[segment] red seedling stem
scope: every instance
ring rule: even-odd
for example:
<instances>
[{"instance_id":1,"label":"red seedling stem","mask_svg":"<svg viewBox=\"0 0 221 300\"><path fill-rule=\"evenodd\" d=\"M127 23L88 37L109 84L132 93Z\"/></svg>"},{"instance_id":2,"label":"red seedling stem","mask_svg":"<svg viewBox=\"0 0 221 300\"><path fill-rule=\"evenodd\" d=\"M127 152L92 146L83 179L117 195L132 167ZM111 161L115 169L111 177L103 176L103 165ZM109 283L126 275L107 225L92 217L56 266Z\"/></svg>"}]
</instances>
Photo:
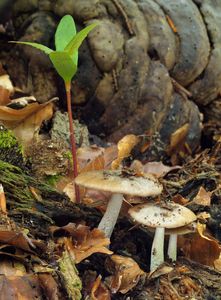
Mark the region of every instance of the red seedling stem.
<instances>
[{"instance_id":1,"label":"red seedling stem","mask_svg":"<svg viewBox=\"0 0 221 300\"><path fill-rule=\"evenodd\" d=\"M73 122L72 112L71 101L71 83L69 82L65 82L66 95L67 99L67 105L69 121L70 136L70 140L73 164L73 172L74 178L76 178L78 174L77 165L77 157L76 144L74 131ZM74 183L75 191L76 203L80 203L80 196L79 187L75 184Z\"/></svg>"}]
</instances>

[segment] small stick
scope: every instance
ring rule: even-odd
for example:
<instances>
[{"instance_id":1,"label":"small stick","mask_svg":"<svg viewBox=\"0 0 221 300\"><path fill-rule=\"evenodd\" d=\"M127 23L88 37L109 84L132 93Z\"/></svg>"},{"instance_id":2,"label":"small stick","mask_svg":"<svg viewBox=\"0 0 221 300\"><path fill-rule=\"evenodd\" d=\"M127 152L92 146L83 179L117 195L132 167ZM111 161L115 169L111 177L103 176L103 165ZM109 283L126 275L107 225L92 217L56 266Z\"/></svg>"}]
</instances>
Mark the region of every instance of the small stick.
<instances>
[{"instance_id":1,"label":"small stick","mask_svg":"<svg viewBox=\"0 0 221 300\"><path fill-rule=\"evenodd\" d=\"M114 87L116 92L120 89L119 88L118 82L116 69L113 69L112 71L112 75Z\"/></svg>"},{"instance_id":2,"label":"small stick","mask_svg":"<svg viewBox=\"0 0 221 300\"><path fill-rule=\"evenodd\" d=\"M124 9L121 4L120 4L118 0L112 0L115 5L123 17L128 31L130 35L134 35L134 31L127 15Z\"/></svg>"},{"instance_id":3,"label":"small stick","mask_svg":"<svg viewBox=\"0 0 221 300\"><path fill-rule=\"evenodd\" d=\"M65 87L67 99L67 105L69 121L70 135L70 140L73 164L73 171L74 179L76 178L78 174L77 165L77 155L75 137L74 132L73 121L71 103L71 82L65 82ZM80 203L80 196L79 187L75 184L74 183L75 191L76 203Z\"/></svg>"},{"instance_id":4,"label":"small stick","mask_svg":"<svg viewBox=\"0 0 221 300\"><path fill-rule=\"evenodd\" d=\"M7 214L6 203L6 199L4 191L2 184L0 184L0 209L2 213Z\"/></svg>"},{"instance_id":5,"label":"small stick","mask_svg":"<svg viewBox=\"0 0 221 300\"><path fill-rule=\"evenodd\" d=\"M176 81L175 79L171 78L171 81L174 86L175 90L179 93L183 94L190 98L191 96L192 98L192 93L190 92Z\"/></svg>"}]
</instances>

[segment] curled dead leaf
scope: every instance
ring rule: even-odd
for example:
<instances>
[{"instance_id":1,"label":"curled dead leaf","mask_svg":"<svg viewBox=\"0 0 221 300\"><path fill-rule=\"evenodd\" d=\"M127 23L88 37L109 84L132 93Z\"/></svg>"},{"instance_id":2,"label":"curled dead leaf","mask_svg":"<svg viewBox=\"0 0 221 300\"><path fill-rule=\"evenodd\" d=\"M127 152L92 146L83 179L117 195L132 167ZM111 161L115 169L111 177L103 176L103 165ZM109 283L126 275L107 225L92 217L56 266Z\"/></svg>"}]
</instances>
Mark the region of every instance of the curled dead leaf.
<instances>
[{"instance_id":1,"label":"curled dead leaf","mask_svg":"<svg viewBox=\"0 0 221 300\"><path fill-rule=\"evenodd\" d=\"M62 234L64 235L68 233L69 237L62 240L66 248L69 252L75 258L75 262L78 263L80 262L94 253L104 253L109 255L113 253L107 247L110 243L109 239L105 237L103 232L96 228L92 230L87 226L83 225L77 225L73 223L69 223L69 224L63 227L51 227L51 231L55 237L57 233L60 237Z\"/></svg>"},{"instance_id":2,"label":"curled dead leaf","mask_svg":"<svg viewBox=\"0 0 221 300\"><path fill-rule=\"evenodd\" d=\"M168 147L167 148L167 153L170 157L171 155L171 161L173 165L177 164L178 160L178 155L182 156L186 153L191 153L191 149L189 149L189 147L186 143L186 137L189 131L189 125L190 124L186 123L172 134L170 138L170 143Z\"/></svg>"},{"instance_id":3,"label":"curled dead leaf","mask_svg":"<svg viewBox=\"0 0 221 300\"><path fill-rule=\"evenodd\" d=\"M38 132L43 121L47 120L51 118L53 114L53 104L52 100L43 104L36 103L32 103L26 106L25 108L17 110L4 106L0 106L0 121L7 129L11 129L20 142L22 143L24 147L30 143L30 142Z\"/></svg>"},{"instance_id":4,"label":"curled dead leaf","mask_svg":"<svg viewBox=\"0 0 221 300\"><path fill-rule=\"evenodd\" d=\"M178 166L167 166L165 165L161 162L149 162L144 165L143 170L144 173L150 173L156 175L158 177L162 177L168 173L174 170L180 169L181 167L177 165Z\"/></svg>"},{"instance_id":5,"label":"curled dead leaf","mask_svg":"<svg viewBox=\"0 0 221 300\"><path fill-rule=\"evenodd\" d=\"M17 276L6 276L4 275L0 276L0 295L5 297L1 299L16 299L23 300L38 299L42 299L43 296L44 298L44 291L41 289L40 284L38 280L38 276L31 274L33 275Z\"/></svg>"},{"instance_id":6,"label":"curled dead leaf","mask_svg":"<svg viewBox=\"0 0 221 300\"><path fill-rule=\"evenodd\" d=\"M173 195L172 201L179 204L184 205L184 206L189 203L189 199L184 198L182 195L178 194L177 193L174 197Z\"/></svg>"},{"instance_id":7,"label":"curled dead leaf","mask_svg":"<svg viewBox=\"0 0 221 300\"><path fill-rule=\"evenodd\" d=\"M204 224L200 224L198 221L197 226L197 233L192 234L188 236L180 236L178 239L178 247L181 248L185 255L187 257L194 261L210 266L214 266L214 262L219 258L221 251L221 247L219 244L219 242L208 233L206 231L206 225Z\"/></svg>"},{"instance_id":8,"label":"curled dead leaf","mask_svg":"<svg viewBox=\"0 0 221 300\"><path fill-rule=\"evenodd\" d=\"M208 192L201 186L197 194L194 198L193 201L190 202L193 203L204 206L210 206L211 204L211 198L212 192Z\"/></svg>"},{"instance_id":9,"label":"curled dead leaf","mask_svg":"<svg viewBox=\"0 0 221 300\"><path fill-rule=\"evenodd\" d=\"M141 276L145 274L140 268L138 264L131 258L118 255L111 255L107 260L106 266L109 272L114 274L113 275L107 278L107 283L111 290L113 294L114 293L121 292L119 293L125 294L126 293L136 286Z\"/></svg>"},{"instance_id":10,"label":"curled dead leaf","mask_svg":"<svg viewBox=\"0 0 221 300\"><path fill-rule=\"evenodd\" d=\"M14 92L14 88L11 81L9 77L9 75L5 74L1 75L0 76L0 105L6 105L11 101L10 97Z\"/></svg>"},{"instance_id":11,"label":"curled dead leaf","mask_svg":"<svg viewBox=\"0 0 221 300\"><path fill-rule=\"evenodd\" d=\"M130 155L131 151L134 147L140 140L141 139L137 136L132 134L131 134L124 136L118 143L117 148L118 146L118 157L112 162L111 167L112 169L116 169L119 168L120 164L121 164L122 160Z\"/></svg>"},{"instance_id":12,"label":"curled dead leaf","mask_svg":"<svg viewBox=\"0 0 221 300\"><path fill-rule=\"evenodd\" d=\"M111 300L110 292L109 291L106 286L102 283L101 279L102 279L101 275L99 275L96 279L92 287L91 292L91 299L94 300Z\"/></svg>"}]
</instances>

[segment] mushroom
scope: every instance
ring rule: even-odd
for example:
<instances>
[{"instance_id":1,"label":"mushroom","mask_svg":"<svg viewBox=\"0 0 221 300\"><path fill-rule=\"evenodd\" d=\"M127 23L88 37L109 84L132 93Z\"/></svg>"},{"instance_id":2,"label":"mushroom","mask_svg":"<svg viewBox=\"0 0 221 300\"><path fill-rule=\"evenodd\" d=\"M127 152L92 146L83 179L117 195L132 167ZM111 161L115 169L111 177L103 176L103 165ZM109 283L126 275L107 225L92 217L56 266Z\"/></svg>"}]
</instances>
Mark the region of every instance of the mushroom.
<instances>
[{"instance_id":1,"label":"mushroom","mask_svg":"<svg viewBox=\"0 0 221 300\"><path fill-rule=\"evenodd\" d=\"M162 191L162 186L154 176L150 174L140 175L135 174L124 169L122 170L112 170L92 171L84 172L78 175L75 180L76 184L88 188L111 192L113 193L108 203L106 211L97 228L104 231L106 237L110 238L117 220L122 205L123 199L123 194L145 197L148 196L154 196L159 195Z\"/></svg>"},{"instance_id":2,"label":"mushroom","mask_svg":"<svg viewBox=\"0 0 221 300\"><path fill-rule=\"evenodd\" d=\"M177 236L179 235L183 235L195 232L196 230L196 222L193 222L189 224L188 225L176 228L170 229L166 229L165 231L165 235L169 235L168 251L167 252L168 256L172 261L176 261L177 257Z\"/></svg>"},{"instance_id":3,"label":"mushroom","mask_svg":"<svg viewBox=\"0 0 221 300\"><path fill-rule=\"evenodd\" d=\"M158 266L164 262L164 241L165 229L174 229L180 228L189 224L196 220L196 215L192 211L185 207L181 205L171 202L166 204L154 204L156 203L141 204L130 208L128 212L132 219L138 223L151 228L155 228L155 233L152 245L151 254L151 258L150 269L151 271L155 270ZM170 235L168 251L168 255L172 260L176 260L177 242L177 236L178 232L172 231Z\"/></svg>"}]
</instances>

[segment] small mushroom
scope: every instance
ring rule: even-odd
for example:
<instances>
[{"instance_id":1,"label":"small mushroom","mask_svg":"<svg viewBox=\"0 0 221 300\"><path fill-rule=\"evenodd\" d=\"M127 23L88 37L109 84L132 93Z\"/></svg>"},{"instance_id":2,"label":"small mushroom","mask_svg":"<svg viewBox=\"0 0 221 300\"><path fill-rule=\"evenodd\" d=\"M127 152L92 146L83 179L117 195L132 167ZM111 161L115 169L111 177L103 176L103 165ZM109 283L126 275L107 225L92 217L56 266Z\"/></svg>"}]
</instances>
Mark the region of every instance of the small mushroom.
<instances>
[{"instance_id":1,"label":"small mushroom","mask_svg":"<svg viewBox=\"0 0 221 300\"><path fill-rule=\"evenodd\" d=\"M174 230L170 235L168 251L168 255L172 260L176 260L177 244L177 236L178 232L174 231L195 221L196 220L196 216L192 211L185 207L181 205L175 203L171 203L160 205L149 203L147 204L141 204L130 208L128 212L132 219L138 223L151 228L155 228L155 233L151 251L151 260L150 269L151 271L155 270L158 266L164 262L164 240L165 230L172 229Z\"/></svg>"},{"instance_id":2,"label":"small mushroom","mask_svg":"<svg viewBox=\"0 0 221 300\"><path fill-rule=\"evenodd\" d=\"M78 175L75 180L75 183L84 187L98 190L112 192L113 194L110 199L105 213L98 226L99 229L104 231L106 237L110 238L117 220L122 204L124 194L144 197L149 196L154 196L159 195L162 191L162 186L155 177L149 174L141 175L132 174L132 173L127 171L123 170L112 170L92 171L84 172Z\"/></svg>"},{"instance_id":3,"label":"small mushroom","mask_svg":"<svg viewBox=\"0 0 221 300\"><path fill-rule=\"evenodd\" d=\"M168 256L172 261L176 261L177 257L177 236L179 235L183 235L195 232L196 230L196 222L193 222L189 224L188 225L172 229L166 229L165 231L165 235L169 235L168 251L167 252Z\"/></svg>"}]
</instances>

